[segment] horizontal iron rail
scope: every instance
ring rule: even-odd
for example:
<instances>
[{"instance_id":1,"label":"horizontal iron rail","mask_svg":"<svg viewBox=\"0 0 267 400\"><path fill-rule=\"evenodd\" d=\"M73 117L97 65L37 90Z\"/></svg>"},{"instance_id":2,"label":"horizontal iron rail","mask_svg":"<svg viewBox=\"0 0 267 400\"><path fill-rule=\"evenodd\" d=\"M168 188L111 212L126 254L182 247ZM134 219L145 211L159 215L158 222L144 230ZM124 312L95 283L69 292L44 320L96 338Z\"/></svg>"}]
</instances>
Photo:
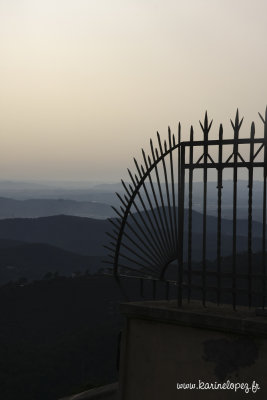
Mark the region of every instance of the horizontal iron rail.
<instances>
[{"instance_id":1,"label":"horizontal iron rail","mask_svg":"<svg viewBox=\"0 0 267 400\"><path fill-rule=\"evenodd\" d=\"M234 163L236 162L220 163L215 163L217 162L211 163L202 163L204 164L199 163L195 163L189 164L191 163L185 163L184 168L186 169L195 168L193 169L213 168L217 168L215 169L222 168L220 169L239 167L244 167L251 168L249 167L258 168L262 168L266 165L265 164L264 162L249 162L244 161L246 162L240 162Z\"/></svg>"},{"instance_id":2,"label":"horizontal iron rail","mask_svg":"<svg viewBox=\"0 0 267 400\"><path fill-rule=\"evenodd\" d=\"M246 138L239 138L238 140L232 139L222 139L224 140L214 139L208 140L207 142L202 140L198 141L193 141L192 145L195 147L196 146L203 146L207 144L209 146L222 144L223 145L233 145L237 143L238 144L249 144L253 141L254 144L255 143L264 143L264 138L255 138L252 140L251 139L250 137ZM191 142L189 141L183 141L179 144L182 146L191 146Z\"/></svg>"}]
</instances>

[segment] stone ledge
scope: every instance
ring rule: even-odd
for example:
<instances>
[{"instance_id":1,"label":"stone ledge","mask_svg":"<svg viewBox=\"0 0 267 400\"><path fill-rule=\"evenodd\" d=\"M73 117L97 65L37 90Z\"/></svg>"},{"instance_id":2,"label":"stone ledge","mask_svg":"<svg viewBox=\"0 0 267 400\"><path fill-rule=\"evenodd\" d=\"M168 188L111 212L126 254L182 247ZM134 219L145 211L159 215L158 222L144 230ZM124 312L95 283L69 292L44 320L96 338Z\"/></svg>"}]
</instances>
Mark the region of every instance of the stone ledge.
<instances>
[{"instance_id":1,"label":"stone ledge","mask_svg":"<svg viewBox=\"0 0 267 400\"><path fill-rule=\"evenodd\" d=\"M100 399L107 400L117 400L118 383L114 383L112 384L107 385L94 389L89 390L78 394L62 398L59 400L96 400Z\"/></svg>"},{"instance_id":2,"label":"stone ledge","mask_svg":"<svg viewBox=\"0 0 267 400\"><path fill-rule=\"evenodd\" d=\"M201 302L197 301L191 301L190 304L186 303L180 308L177 308L177 301L146 301L144 302L122 303L120 306L121 313L127 317L150 320L187 326L198 328L208 329L225 332L229 332L243 334L249 334L266 337L267 333L267 318L263 316L257 315L255 309L249 309L245 307L240 307L235 311L228 305L224 305L218 306L213 303L207 303L206 307L202 306Z\"/></svg>"}]
</instances>

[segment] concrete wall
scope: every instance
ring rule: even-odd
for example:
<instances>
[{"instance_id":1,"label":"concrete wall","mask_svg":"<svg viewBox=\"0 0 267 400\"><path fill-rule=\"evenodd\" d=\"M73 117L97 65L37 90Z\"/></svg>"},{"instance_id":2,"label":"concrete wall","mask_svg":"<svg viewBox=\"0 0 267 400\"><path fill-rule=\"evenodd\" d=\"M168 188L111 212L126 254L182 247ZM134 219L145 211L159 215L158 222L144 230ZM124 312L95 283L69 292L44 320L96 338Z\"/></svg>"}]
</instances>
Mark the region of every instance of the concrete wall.
<instances>
[{"instance_id":1,"label":"concrete wall","mask_svg":"<svg viewBox=\"0 0 267 400\"><path fill-rule=\"evenodd\" d=\"M196 303L178 310L172 302L147 302L122 305L122 311L126 317L126 323L122 341L120 374L120 400L130 400L215 399L267 399L267 317L256 316L255 310L235 312L225 307L209 307L205 310ZM244 390L203 390L199 389L183 390L177 390L177 383L190 383L198 385L199 380L206 383L225 383L229 386L228 380L232 383L244 383L250 386L254 380L261 388L254 394L250 391L247 395Z\"/></svg>"}]
</instances>

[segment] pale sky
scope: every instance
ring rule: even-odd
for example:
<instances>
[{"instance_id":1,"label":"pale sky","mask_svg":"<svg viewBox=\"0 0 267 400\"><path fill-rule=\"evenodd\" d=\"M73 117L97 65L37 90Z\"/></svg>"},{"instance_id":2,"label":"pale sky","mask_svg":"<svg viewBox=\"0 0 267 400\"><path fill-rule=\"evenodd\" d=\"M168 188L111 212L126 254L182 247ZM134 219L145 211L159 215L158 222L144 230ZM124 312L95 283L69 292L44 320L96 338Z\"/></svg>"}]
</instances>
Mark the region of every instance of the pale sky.
<instances>
[{"instance_id":1,"label":"pale sky","mask_svg":"<svg viewBox=\"0 0 267 400\"><path fill-rule=\"evenodd\" d=\"M231 135L229 119L234 117L237 106L245 117L243 136L247 136L249 123L255 118L258 136L262 133L262 125L257 115L258 111L264 113L267 100L267 0L55 0L0 0L0 127L1 131L0 152L0 179L56 179L117 181L124 176L126 168L132 165L132 156L139 156L141 147L148 149L149 138L154 136L158 129L164 138L169 124L176 133L178 121L182 123L184 139L188 137L189 125L193 124L200 136L198 120L203 117L206 108L214 120L214 128L210 135L216 136L219 123L224 123L225 135Z\"/></svg>"}]
</instances>

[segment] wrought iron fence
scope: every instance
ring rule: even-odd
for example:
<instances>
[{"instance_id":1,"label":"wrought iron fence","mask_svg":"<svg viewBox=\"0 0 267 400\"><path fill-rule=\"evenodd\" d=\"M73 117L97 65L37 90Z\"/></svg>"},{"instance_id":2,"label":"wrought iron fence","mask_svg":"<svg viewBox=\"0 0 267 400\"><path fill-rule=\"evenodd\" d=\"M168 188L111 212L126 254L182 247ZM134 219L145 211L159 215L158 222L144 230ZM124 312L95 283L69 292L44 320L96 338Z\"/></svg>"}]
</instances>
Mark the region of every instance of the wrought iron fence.
<instances>
[{"instance_id":1,"label":"wrought iron fence","mask_svg":"<svg viewBox=\"0 0 267 400\"><path fill-rule=\"evenodd\" d=\"M167 299L170 285L175 286L178 305L182 305L183 298L201 298L204 306L209 298L219 304L226 301L232 303L234 310L237 304L245 304L250 307L255 305L265 307L266 298L266 199L267 153L267 107L264 116L259 115L264 126L263 137L255 137L255 125L252 121L249 137L240 138L240 133L243 117L240 121L238 109L234 121L230 120L233 131L233 138L223 138L223 125L220 124L218 138L209 139L212 124L205 113L204 123L200 123L203 140L195 140L193 127L191 127L189 140L181 140L181 126L179 122L177 140L169 128L167 141L162 142L159 133L157 133L158 148L150 141L151 154L147 155L142 148L143 163L139 163L134 159L136 170L135 174L128 170L131 182L127 184L123 181L124 194L117 193L121 203L119 209L114 208L118 218L109 219L113 228L111 232L107 233L111 240L105 247L110 251L109 258L106 262L112 266L115 279L120 282L122 277L131 277L139 280L141 293L143 289L143 279L152 280L154 298L157 282L164 282ZM232 190L231 257L223 257L222 248L225 237L222 233L222 216L223 172L229 169L232 173ZM247 172L247 241L245 256L239 254L238 241L238 172L244 168ZM261 237L256 239L261 241L261 246L257 245L258 254L253 254L253 193L254 173L256 169L262 170L262 200ZM216 233L213 226L212 236L207 232L208 214L208 173L215 170L217 198L216 213ZM192 231L193 217L193 200L194 174L201 170L202 178L202 217L198 216L198 236ZM194 241L201 246L201 261L194 260ZM211 264L207 253L208 246L216 247L216 256ZM171 279L166 276L171 269Z\"/></svg>"}]
</instances>

